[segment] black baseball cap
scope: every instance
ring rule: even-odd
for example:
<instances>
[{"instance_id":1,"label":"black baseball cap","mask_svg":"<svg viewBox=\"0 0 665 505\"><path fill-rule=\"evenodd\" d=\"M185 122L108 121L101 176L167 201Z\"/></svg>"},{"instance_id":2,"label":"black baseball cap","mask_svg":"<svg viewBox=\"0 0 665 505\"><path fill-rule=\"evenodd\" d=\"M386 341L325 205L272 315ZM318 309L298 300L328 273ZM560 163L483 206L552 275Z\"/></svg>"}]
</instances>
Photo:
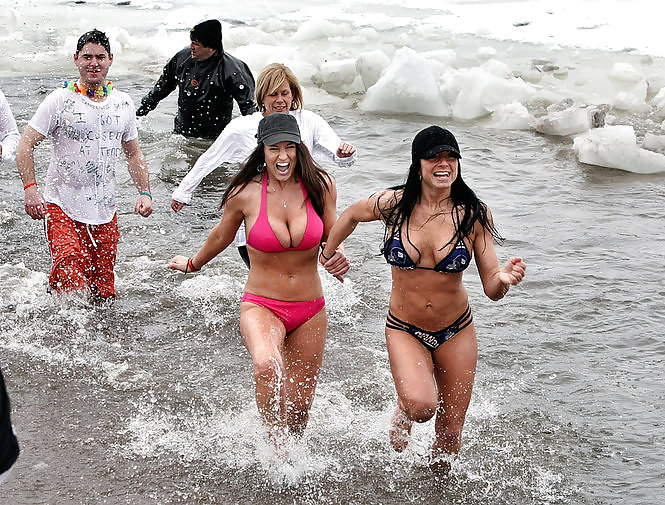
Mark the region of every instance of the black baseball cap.
<instances>
[{"instance_id":1,"label":"black baseball cap","mask_svg":"<svg viewBox=\"0 0 665 505\"><path fill-rule=\"evenodd\" d=\"M419 159L430 159L442 152L449 152L455 157L460 160L461 156L456 138L449 130L433 125L419 132L414 138L412 145L412 160L415 164Z\"/></svg>"}]
</instances>

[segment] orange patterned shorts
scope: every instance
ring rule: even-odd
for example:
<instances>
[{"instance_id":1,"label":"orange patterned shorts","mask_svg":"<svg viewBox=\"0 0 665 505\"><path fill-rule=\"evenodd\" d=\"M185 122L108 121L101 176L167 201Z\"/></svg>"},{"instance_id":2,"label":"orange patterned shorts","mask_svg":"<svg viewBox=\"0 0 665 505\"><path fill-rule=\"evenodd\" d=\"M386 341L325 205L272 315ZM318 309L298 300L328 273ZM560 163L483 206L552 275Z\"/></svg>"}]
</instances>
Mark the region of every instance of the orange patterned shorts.
<instances>
[{"instance_id":1,"label":"orange patterned shorts","mask_svg":"<svg viewBox=\"0 0 665 505\"><path fill-rule=\"evenodd\" d=\"M115 297L114 282L114 272L119 234L116 214L109 223L98 225L90 225L73 220L68 216L56 204L48 204L47 235L53 263L48 284L59 293L89 289L92 295L102 299Z\"/></svg>"}]
</instances>

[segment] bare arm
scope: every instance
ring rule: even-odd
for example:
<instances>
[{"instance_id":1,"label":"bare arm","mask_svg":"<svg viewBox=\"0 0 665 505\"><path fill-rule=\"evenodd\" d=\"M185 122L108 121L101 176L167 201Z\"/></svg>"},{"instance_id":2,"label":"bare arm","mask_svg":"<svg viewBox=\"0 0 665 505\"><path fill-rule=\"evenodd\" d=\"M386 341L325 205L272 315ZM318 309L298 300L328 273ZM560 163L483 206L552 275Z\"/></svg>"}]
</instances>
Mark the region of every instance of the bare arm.
<instances>
[{"instance_id":1,"label":"bare arm","mask_svg":"<svg viewBox=\"0 0 665 505\"><path fill-rule=\"evenodd\" d=\"M129 141L123 141L122 145L128 164L128 171L139 193L138 199L135 205L135 213L139 214L143 217L148 217L152 212L152 197L150 193L149 177L148 170L145 158L142 152L137 138Z\"/></svg>"},{"instance_id":2,"label":"bare arm","mask_svg":"<svg viewBox=\"0 0 665 505\"><path fill-rule=\"evenodd\" d=\"M17 167L25 188L24 203L26 213L34 219L44 219L46 212L46 203L36 183L34 164L34 148L46 138L46 137L28 125L18 144L16 155L16 159Z\"/></svg>"},{"instance_id":3,"label":"bare arm","mask_svg":"<svg viewBox=\"0 0 665 505\"><path fill-rule=\"evenodd\" d=\"M195 271L201 268L224 250L234 241L236 233L244 218L242 210L243 206L242 192L229 198L226 203L221 221L212 229L203 245L196 255L191 258ZM188 273L192 271L188 262L190 258L180 255L172 258L167 264L168 268Z\"/></svg>"},{"instance_id":4,"label":"bare arm","mask_svg":"<svg viewBox=\"0 0 665 505\"><path fill-rule=\"evenodd\" d=\"M515 285L522 281L525 274L526 266L520 257L512 257L500 268L491 233L484 228L480 223L476 223L474 231L475 235L473 244L475 259L485 294L491 299L495 301L499 300L505 296L511 285Z\"/></svg>"},{"instance_id":5,"label":"bare arm","mask_svg":"<svg viewBox=\"0 0 665 505\"><path fill-rule=\"evenodd\" d=\"M356 229L357 223L375 221L380 219L380 215L378 210L379 200L385 191L373 195L368 198L355 202L346 209L335 223L328 235L328 239L321 253L321 255L325 261L325 266L327 270L330 263L332 267L337 247Z\"/></svg>"},{"instance_id":6,"label":"bare arm","mask_svg":"<svg viewBox=\"0 0 665 505\"><path fill-rule=\"evenodd\" d=\"M330 176L330 189L326 196L323 219L324 227L322 238L322 245L325 246L327 238L337 219L337 213L336 204L337 194L336 185L334 179ZM350 263L344 253L343 246L340 244L336 249L336 254L328 261L323 260L320 255L320 260L322 264L326 264L326 270L341 282L344 282L343 275L350 269Z\"/></svg>"}]
</instances>

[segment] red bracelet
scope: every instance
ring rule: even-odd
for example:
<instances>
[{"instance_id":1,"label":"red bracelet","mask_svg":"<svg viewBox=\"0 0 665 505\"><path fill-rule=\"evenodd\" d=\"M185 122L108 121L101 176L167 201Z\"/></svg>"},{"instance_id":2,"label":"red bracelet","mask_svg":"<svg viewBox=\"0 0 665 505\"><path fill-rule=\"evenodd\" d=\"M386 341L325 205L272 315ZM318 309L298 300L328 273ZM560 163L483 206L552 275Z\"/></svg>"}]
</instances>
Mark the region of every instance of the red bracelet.
<instances>
[{"instance_id":1,"label":"red bracelet","mask_svg":"<svg viewBox=\"0 0 665 505\"><path fill-rule=\"evenodd\" d=\"M185 270L190 270L194 272L200 271L201 269L196 267L193 263L192 258L189 258L187 264L188 268Z\"/></svg>"},{"instance_id":2,"label":"red bracelet","mask_svg":"<svg viewBox=\"0 0 665 505\"><path fill-rule=\"evenodd\" d=\"M31 182L33 183L30 183L24 186L24 190L25 190L33 186L37 186L37 183L35 182Z\"/></svg>"}]
</instances>

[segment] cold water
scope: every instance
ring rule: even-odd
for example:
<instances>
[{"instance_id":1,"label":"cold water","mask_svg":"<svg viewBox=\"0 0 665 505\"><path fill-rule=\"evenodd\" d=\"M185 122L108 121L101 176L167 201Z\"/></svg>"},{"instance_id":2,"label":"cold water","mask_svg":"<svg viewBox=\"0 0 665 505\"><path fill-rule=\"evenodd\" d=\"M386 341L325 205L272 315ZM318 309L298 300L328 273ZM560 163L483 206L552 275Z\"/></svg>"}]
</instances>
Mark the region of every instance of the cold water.
<instances>
[{"instance_id":1,"label":"cold water","mask_svg":"<svg viewBox=\"0 0 665 505\"><path fill-rule=\"evenodd\" d=\"M508 130L489 125L487 118L467 120L408 112L363 109L364 89L360 80L316 82L322 60L340 61L377 48L391 57L402 41L417 51L453 49L460 68L472 68L488 46L513 69L527 69L538 59L588 76L579 96L605 95L607 70L616 62L629 62L654 78L665 72L661 58L632 52L601 52L488 39L478 36L418 30L437 10L388 1L326 7L324 2L245 2L91 2L82 4L54 1L12 3L0 16L8 30L0 36L0 88L8 97L21 131L46 93L73 75L72 45L79 34L95 26L111 34L115 60L109 77L138 102L151 86L169 55L187 43L189 27L208 16L223 19L226 50L249 61L256 76L265 62L283 61L295 70L305 88L305 106L325 117L342 138L358 146L359 160L350 170L324 164L337 178L340 209L375 190L402 182L410 161L410 141L421 128L438 123L454 131L461 145L463 177L489 207L506 242L497 249L501 261L518 254L528 263L527 279L499 303L484 297L474 266L465 275L479 340L478 372L460 454L448 479L435 477L426 466L434 422L415 426L411 446L402 454L393 453L386 434L396 399L383 338L391 273L378 252L382 231L377 224L361 225L345 245L353 266L343 285L322 272L329 319L328 338L320 382L306 435L290 447L291 461L284 464L270 453L254 402L251 362L239 336L239 303L247 271L232 247L194 276L184 276L165 269L170 256L195 253L220 217L217 205L235 166L224 165L205 180L190 205L177 215L170 210L170 193L208 144L170 134L176 94L139 122L140 140L149 165L156 212L146 220L132 214L135 192L124 166L118 166L120 245L116 270L118 299L112 306L91 306L77 297L58 299L45 293L50 262L42 225L24 214L20 180L13 165L0 164L0 360L12 399L13 415L22 450L18 465L0 489L1 504L406 504L657 504L665 483L663 335L665 176L637 174L578 163L570 137L543 136L531 128ZM661 130L650 111L613 111L614 122L633 125L639 136ZM43 180L49 153L48 144L37 149L38 180ZM562 79L558 94L571 83Z\"/></svg>"}]
</instances>

